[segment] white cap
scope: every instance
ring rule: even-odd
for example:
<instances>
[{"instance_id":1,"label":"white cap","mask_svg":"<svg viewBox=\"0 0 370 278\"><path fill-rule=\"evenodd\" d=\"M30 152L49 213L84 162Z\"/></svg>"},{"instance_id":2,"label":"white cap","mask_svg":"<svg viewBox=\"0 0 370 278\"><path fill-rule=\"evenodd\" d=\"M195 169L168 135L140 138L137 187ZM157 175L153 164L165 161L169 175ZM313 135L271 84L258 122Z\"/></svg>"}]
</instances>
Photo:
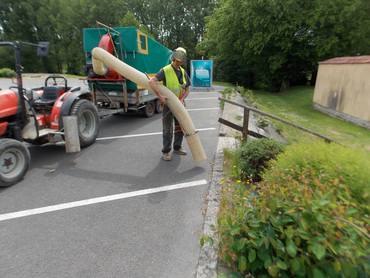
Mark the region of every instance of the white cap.
<instances>
[{"instance_id":1,"label":"white cap","mask_svg":"<svg viewBox=\"0 0 370 278\"><path fill-rule=\"evenodd\" d=\"M184 63L186 62L186 50L184 48L180 47L179 47L174 50L172 55L172 59L176 59L179 60Z\"/></svg>"}]
</instances>

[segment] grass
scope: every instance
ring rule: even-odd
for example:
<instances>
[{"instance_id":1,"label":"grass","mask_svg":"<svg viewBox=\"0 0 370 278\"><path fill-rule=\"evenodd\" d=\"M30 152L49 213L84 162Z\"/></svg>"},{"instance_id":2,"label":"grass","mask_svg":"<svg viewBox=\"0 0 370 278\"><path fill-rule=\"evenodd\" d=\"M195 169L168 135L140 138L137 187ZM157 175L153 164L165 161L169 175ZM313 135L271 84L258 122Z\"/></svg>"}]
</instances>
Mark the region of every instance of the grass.
<instances>
[{"instance_id":1,"label":"grass","mask_svg":"<svg viewBox=\"0 0 370 278\"><path fill-rule=\"evenodd\" d=\"M212 85L217 86L230 87L234 87L234 85L228 82L214 81L212 84Z\"/></svg>"},{"instance_id":2,"label":"grass","mask_svg":"<svg viewBox=\"0 0 370 278\"><path fill-rule=\"evenodd\" d=\"M370 151L370 130L342 120L327 115L318 111L313 108L313 87L296 87L280 93L273 93L261 91L253 91L253 96L259 108L260 109L317 132L328 137L341 144L352 147L364 149ZM283 135L292 141L302 141L302 132L279 123L275 123L279 129L281 129ZM305 135L307 141L312 139Z\"/></svg>"}]
</instances>

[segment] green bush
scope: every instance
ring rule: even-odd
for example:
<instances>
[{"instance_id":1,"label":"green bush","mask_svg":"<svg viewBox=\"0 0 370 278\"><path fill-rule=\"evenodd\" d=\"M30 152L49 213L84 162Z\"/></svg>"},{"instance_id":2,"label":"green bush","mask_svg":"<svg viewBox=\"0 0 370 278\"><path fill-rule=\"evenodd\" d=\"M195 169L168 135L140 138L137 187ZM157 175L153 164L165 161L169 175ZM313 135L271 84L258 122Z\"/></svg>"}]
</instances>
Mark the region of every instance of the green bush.
<instances>
[{"instance_id":1,"label":"green bush","mask_svg":"<svg viewBox=\"0 0 370 278\"><path fill-rule=\"evenodd\" d=\"M290 146L288 151L279 157L279 162L273 164L273 166L269 171L265 173L264 178L267 181L273 181L282 183L289 179L298 180L304 172L309 172L316 179L323 183L329 182L338 179L344 184L348 186L353 197L359 202L365 204L370 203L370 158L369 153L335 144L329 144L322 142L316 142L313 144L298 144Z\"/></svg>"},{"instance_id":2,"label":"green bush","mask_svg":"<svg viewBox=\"0 0 370 278\"><path fill-rule=\"evenodd\" d=\"M233 188L232 200L228 208L222 210L219 219L220 245L220 254L223 261L242 274L250 273L255 277L369 277L369 231L370 227L369 216L370 158L365 154L333 144L318 143L287 146L285 151L270 163L270 168L263 174L261 183L252 185L247 188L239 186Z\"/></svg>"},{"instance_id":3,"label":"green bush","mask_svg":"<svg viewBox=\"0 0 370 278\"><path fill-rule=\"evenodd\" d=\"M0 77L2 77L11 78L16 76L16 73L12 70L8 68L1 68L0 71Z\"/></svg>"},{"instance_id":4,"label":"green bush","mask_svg":"<svg viewBox=\"0 0 370 278\"><path fill-rule=\"evenodd\" d=\"M265 138L257 140L249 141L242 144L238 152L238 168L240 172L240 178L255 181L260 181L261 179L260 175L265 168L268 162L273 159L281 152L283 148L281 144L275 141L270 139Z\"/></svg>"}]
</instances>

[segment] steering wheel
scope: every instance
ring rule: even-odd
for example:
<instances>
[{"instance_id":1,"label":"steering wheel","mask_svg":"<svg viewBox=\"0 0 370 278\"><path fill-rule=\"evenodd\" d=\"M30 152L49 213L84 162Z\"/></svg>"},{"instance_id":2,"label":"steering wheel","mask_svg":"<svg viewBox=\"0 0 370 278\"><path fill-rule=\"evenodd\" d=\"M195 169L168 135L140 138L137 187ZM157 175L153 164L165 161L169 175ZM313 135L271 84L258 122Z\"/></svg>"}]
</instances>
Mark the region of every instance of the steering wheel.
<instances>
[{"instance_id":1,"label":"steering wheel","mask_svg":"<svg viewBox=\"0 0 370 278\"><path fill-rule=\"evenodd\" d=\"M33 99L32 90L28 90L24 88L22 88L23 96L27 98L29 100ZM18 86L11 86L8 88L12 90L15 89L17 93L18 91Z\"/></svg>"},{"instance_id":2,"label":"steering wheel","mask_svg":"<svg viewBox=\"0 0 370 278\"><path fill-rule=\"evenodd\" d=\"M18 93L18 86L10 86L9 89L16 89ZM28 92L27 91L25 88L22 88L22 90L24 94Z\"/></svg>"},{"instance_id":3,"label":"steering wheel","mask_svg":"<svg viewBox=\"0 0 370 278\"><path fill-rule=\"evenodd\" d=\"M52 86L57 86L58 84L57 80L62 80L60 81L64 82L65 91L67 91L68 86L67 85L67 80L64 76L58 75L52 75L48 76L45 80L45 87L48 87L48 83L52 78L53 82Z\"/></svg>"}]
</instances>

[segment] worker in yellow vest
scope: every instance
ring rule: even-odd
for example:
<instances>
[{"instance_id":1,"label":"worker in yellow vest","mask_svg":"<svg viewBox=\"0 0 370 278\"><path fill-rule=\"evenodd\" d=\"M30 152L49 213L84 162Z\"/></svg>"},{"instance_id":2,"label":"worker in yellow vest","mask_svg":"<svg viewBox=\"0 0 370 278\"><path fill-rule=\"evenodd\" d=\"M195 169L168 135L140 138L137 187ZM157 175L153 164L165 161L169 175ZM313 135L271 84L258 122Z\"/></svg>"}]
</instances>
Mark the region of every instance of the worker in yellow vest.
<instances>
[{"instance_id":1,"label":"worker in yellow vest","mask_svg":"<svg viewBox=\"0 0 370 278\"><path fill-rule=\"evenodd\" d=\"M164 105L162 114L163 130L163 137L162 160L169 161L172 159L171 154L171 150L173 135L174 133L173 152L174 154L183 155L187 155L186 151L182 147L183 133L179 123L170 110L165 104L166 100L165 97L160 94L157 88L159 82L161 82L178 97L181 102L185 105L185 99L189 93L190 80L188 75L182 66L186 63L186 49L179 47L174 50L171 59L171 63L160 70L149 82L150 85L154 92L158 97L161 103Z\"/></svg>"}]
</instances>

